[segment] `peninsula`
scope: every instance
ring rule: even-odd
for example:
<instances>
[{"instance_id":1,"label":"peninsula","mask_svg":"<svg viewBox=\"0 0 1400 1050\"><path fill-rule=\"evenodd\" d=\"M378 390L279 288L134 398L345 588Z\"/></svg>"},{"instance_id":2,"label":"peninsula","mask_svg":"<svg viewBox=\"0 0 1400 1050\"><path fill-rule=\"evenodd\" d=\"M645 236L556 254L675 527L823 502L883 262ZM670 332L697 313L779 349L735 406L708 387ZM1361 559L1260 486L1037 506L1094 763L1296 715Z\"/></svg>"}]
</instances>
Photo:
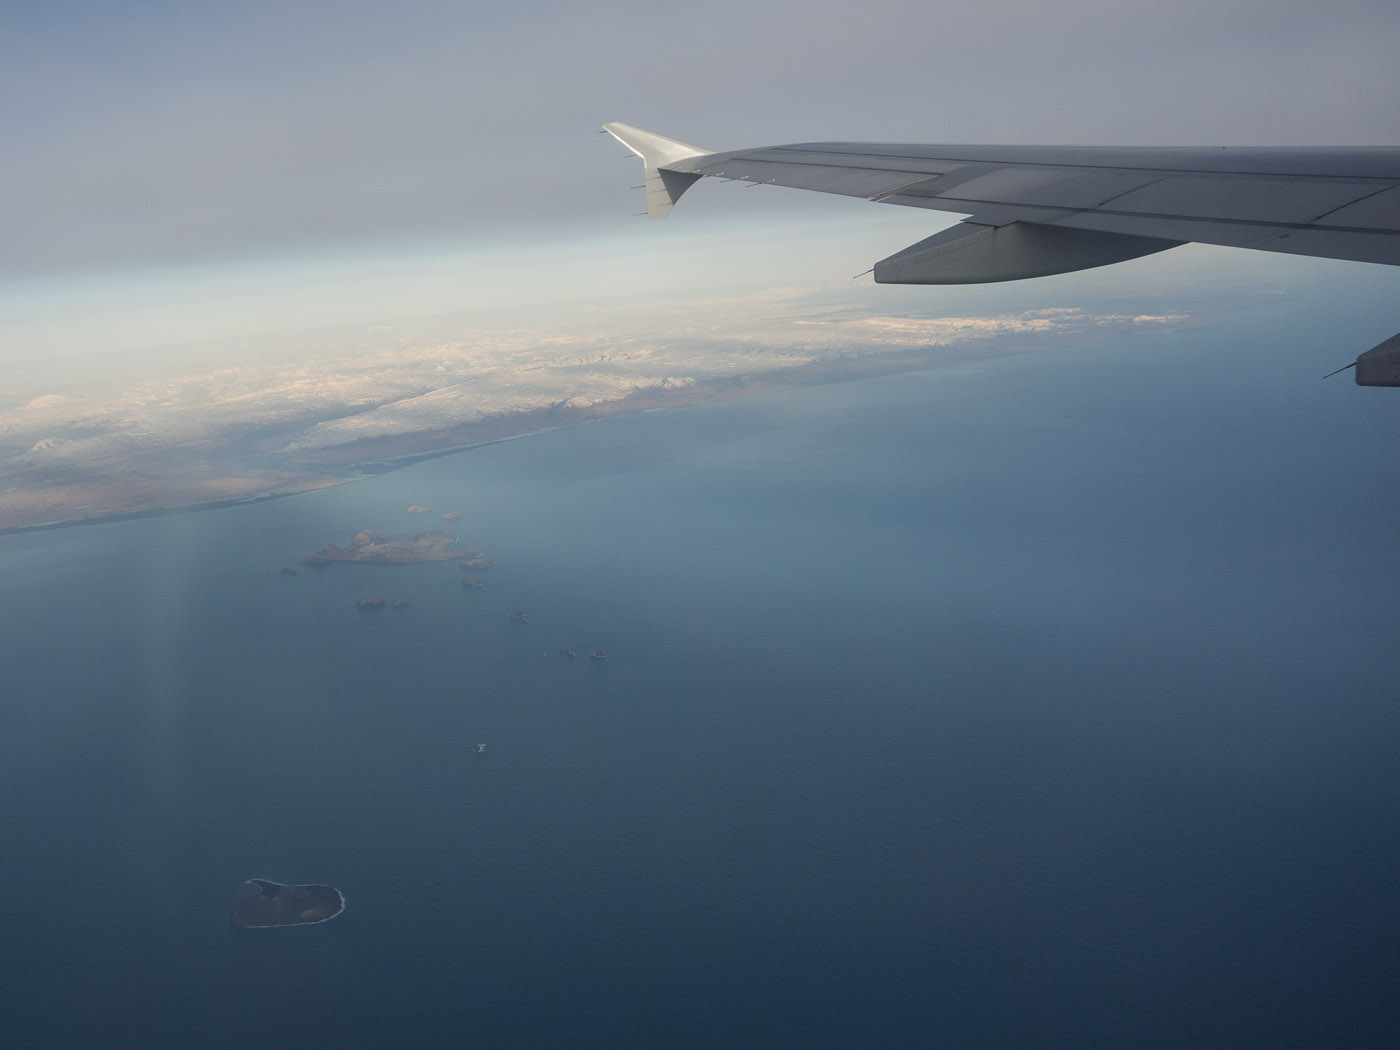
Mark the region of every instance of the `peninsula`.
<instances>
[{"instance_id":1,"label":"peninsula","mask_svg":"<svg viewBox=\"0 0 1400 1050\"><path fill-rule=\"evenodd\" d=\"M304 564L317 565L340 562L403 564L449 560L477 554L472 549L457 547L455 536L437 532L409 533L386 537L368 530L360 530L353 535L347 548L332 544L303 559Z\"/></svg>"},{"instance_id":2,"label":"peninsula","mask_svg":"<svg viewBox=\"0 0 1400 1050\"><path fill-rule=\"evenodd\" d=\"M230 925L235 928L262 928L314 924L324 922L339 915L345 908L345 898L336 887L324 885L284 885L266 880L253 878L246 881L259 888L259 893L236 902L229 915Z\"/></svg>"}]
</instances>

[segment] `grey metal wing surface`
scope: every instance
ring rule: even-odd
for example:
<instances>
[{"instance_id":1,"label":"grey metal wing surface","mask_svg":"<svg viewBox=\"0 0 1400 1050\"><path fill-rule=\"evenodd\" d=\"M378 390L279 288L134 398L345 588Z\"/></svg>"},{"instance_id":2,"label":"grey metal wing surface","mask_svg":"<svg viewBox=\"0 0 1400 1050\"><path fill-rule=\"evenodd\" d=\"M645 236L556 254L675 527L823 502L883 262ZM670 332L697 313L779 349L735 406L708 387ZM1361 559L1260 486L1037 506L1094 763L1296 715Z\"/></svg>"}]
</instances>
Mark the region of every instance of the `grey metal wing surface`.
<instances>
[{"instance_id":1,"label":"grey metal wing surface","mask_svg":"<svg viewBox=\"0 0 1400 1050\"><path fill-rule=\"evenodd\" d=\"M716 153L618 122L603 128L644 160L649 217L663 218L685 190L704 176L779 185L965 215L965 220L875 264L873 277L880 283L949 284L1003 281L1074 271L1129 259L1192 242L1400 266L1400 148L1145 148L806 143ZM1358 358L1356 380L1364 385L1400 385L1400 340L1398 336Z\"/></svg>"}]
</instances>

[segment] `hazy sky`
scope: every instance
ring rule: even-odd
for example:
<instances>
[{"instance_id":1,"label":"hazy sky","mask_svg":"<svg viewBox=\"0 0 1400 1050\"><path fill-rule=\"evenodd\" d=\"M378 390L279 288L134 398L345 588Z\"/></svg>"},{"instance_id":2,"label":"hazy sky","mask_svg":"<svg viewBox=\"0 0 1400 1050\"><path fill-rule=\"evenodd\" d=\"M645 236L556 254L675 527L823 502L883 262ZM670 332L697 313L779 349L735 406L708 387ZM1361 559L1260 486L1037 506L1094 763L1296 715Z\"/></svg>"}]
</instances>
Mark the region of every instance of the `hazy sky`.
<instances>
[{"instance_id":1,"label":"hazy sky","mask_svg":"<svg viewBox=\"0 0 1400 1050\"><path fill-rule=\"evenodd\" d=\"M477 311L506 326L578 305L765 290L777 283L838 282L951 221L945 216L771 188L698 187L664 224L640 220L639 166L597 126L618 119L716 149L820 139L1137 144L1394 144L1400 14L1384 0L1212 2L992 0L983 4L756 2L483 5L433 2L56 3L8 5L0 16L0 202L0 365L27 370L89 358L112 365L154 354L294 343L298 334L434 317L448 324Z\"/></svg>"}]
</instances>

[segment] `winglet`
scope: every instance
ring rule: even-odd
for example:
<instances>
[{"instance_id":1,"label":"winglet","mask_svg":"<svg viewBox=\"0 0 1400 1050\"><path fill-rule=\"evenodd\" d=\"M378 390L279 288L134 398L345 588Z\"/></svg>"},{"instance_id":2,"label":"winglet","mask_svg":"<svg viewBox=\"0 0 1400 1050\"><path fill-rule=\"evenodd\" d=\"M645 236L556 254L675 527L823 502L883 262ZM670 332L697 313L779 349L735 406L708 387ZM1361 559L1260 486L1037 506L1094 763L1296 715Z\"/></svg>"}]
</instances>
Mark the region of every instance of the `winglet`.
<instances>
[{"instance_id":1,"label":"winglet","mask_svg":"<svg viewBox=\"0 0 1400 1050\"><path fill-rule=\"evenodd\" d=\"M647 216L653 219L664 218L685 190L701 177L698 173L674 170L674 166L687 160L709 155L713 152L696 146L640 129L624 123L605 123L602 128L644 161Z\"/></svg>"}]
</instances>

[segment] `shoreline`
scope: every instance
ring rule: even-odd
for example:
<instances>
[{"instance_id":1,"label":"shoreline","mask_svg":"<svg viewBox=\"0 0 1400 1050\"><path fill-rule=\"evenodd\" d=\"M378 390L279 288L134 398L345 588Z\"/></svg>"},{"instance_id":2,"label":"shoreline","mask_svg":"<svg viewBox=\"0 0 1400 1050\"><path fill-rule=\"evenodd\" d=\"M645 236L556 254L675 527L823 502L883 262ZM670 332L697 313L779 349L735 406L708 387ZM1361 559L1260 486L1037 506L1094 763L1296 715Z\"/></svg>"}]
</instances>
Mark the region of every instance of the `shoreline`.
<instances>
[{"instance_id":1,"label":"shoreline","mask_svg":"<svg viewBox=\"0 0 1400 1050\"><path fill-rule=\"evenodd\" d=\"M541 426L525 412L520 420L525 429L434 447L337 464L327 463L320 466L322 483L310 488L288 485L246 495L220 497L166 505L0 527L0 537L219 510L271 501L382 475L419 462L631 415L651 414L798 389L955 367L1034 351L1009 349L973 351L941 347L937 360L929 360L928 350L900 351L733 376L716 377L662 394L651 388L641 388L624 397L579 410L579 418ZM478 422L492 428L509 427L510 413ZM382 439L386 443L413 442L415 431ZM430 440L431 431L418 432L418 440ZM672 402L668 404L655 404L657 396Z\"/></svg>"},{"instance_id":2,"label":"shoreline","mask_svg":"<svg viewBox=\"0 0 1400 1050\"><path fill-rule=\"evenodd\" d=\"M128 511L105 512L90 516L62 518L50 521L0 527L0 536L92 526L218 510L267 502L374 478L419 462L493 445L600 422L601 418L577 421L459 445L369 460L349 465L352 472L329 483L308 489L286 486L242 496L228 496ZM644 411L669 411L668 407Z\"/></svg>"},{"instance_id":3,"label":"shoreline","mask_svg":"<svg viewBox=\"0 0 1400 1050\"><path fill-rule=\"evenodd\" d=\"M311 489L283 487L243 496L216 497L209 499L135 510L106 512L89 516L58 519L52 521L0 527L0 536L116 523L127 521L227 509L238 506L256 504L303 494ZM351 476L322 487L332 487L363 479Z\"/></svg>"}]
</instances>

